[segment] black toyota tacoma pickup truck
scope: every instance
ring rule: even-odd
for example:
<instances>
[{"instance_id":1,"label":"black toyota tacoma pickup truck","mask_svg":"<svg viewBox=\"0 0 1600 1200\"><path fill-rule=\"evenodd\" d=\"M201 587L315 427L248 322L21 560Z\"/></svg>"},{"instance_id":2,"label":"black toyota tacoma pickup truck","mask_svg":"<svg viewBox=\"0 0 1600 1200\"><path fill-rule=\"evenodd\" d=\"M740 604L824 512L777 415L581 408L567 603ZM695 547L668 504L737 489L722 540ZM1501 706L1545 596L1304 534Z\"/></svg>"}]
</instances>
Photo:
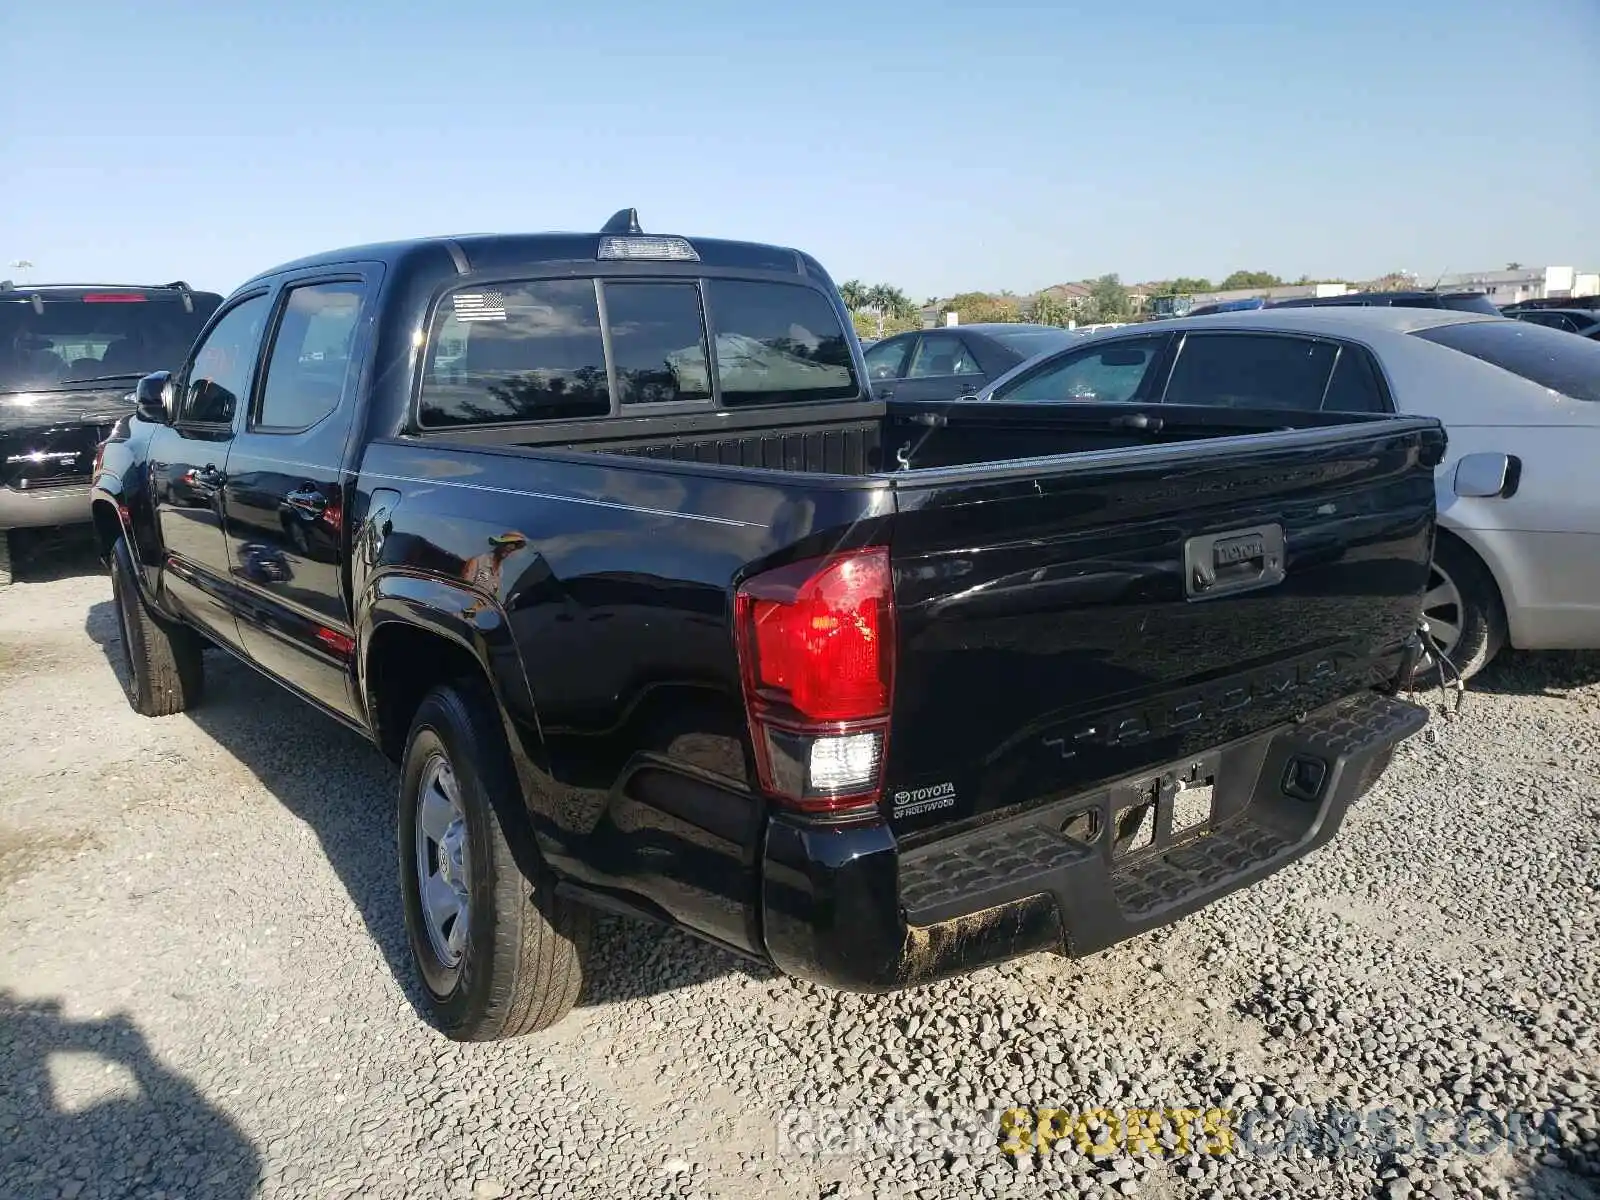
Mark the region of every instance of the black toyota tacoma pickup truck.
<instances>
[{"instance_id":1,"label":"black toyota tacoma pickup truck","mask_svg":"<svg viewBox=\"0 0 1600 1200\"><path fill-rule=\"evenodd\" d=\"M0 280L0 587L10 582L16 531L89 523L89 488L95 451L117 421L133 409L127 398L137 380L153 369L179 360L223 297L193 290L181 282L151 287L120 285L20 285Z\"/></svg>"},{"instance_id":2,"label":"black toyota tacoma pickup truck","mask_svg":"<svg viewBox=\"0 0 1600 1200\"><path fill-rule=\"evenodd\" d=\"M322 254L259 275L225 302L184 362L137 385L138 408L105 445L92 510L114 583L133 707L156 717L197 703L207 644L237 655L375 743L400 766L400 896L431 1019L457 1039L504 1037L554 1023L578 997L594 910L656 919L795 975L848 990L892 990L1033 951L1083 955L1173 920L1326 842L1425 711L1398 697L1413 663L1435 520L1432 473L1446 443L1432 419L1094 404L904 404L873 399L837 289L812 257L776 246L644 235L626 210L598 233L419 240Z\"/></svg>"}]
</instances>

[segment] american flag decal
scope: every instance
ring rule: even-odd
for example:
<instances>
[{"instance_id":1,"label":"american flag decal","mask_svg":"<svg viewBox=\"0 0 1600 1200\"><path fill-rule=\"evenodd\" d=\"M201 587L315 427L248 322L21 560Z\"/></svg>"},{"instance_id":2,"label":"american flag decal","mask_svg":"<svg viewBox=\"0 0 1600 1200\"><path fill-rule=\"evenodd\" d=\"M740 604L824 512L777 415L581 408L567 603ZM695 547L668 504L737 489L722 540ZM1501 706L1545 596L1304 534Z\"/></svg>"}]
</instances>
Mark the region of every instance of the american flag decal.
<instances>
[{"instance_id":1,"label":"american flag decal","mask_svg":"<svg viewBox=\"0 0 1600 1200\"><path fill-rule=\"evenodd\" d=\"M505 300L502 293L494 291L471 293L457 293L452 296L454 315L458 321L503 321L507 319Z\"/></svg>"}]
</instances>

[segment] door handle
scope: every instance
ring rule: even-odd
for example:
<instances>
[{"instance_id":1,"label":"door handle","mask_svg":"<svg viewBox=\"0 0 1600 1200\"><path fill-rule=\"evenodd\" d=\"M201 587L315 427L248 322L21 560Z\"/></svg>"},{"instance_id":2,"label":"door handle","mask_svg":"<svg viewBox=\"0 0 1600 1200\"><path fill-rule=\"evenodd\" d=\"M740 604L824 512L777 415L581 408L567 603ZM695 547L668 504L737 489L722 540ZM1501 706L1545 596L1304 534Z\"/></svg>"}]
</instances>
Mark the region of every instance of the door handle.
<instances>
[{"instance_id":1,"label":"door handle","mask_svg":"<svg viewBox=\"0 0 1600 1200\"><path fill-rule=\"evenodd\" d=\"M288 493L285 498L285 502L299 513L313 518L321 515L327 507L329 501L321 492L308 486Z\"/></svg>"},{"instance_id":2,"label":"door handle","mask_svg":"<svg viewBox=\"0 0 1600 1200\"><path fill-rule=\"evenodd\" d=\"M222 486L225 481L225 476L212 464L208 464L194 473L194 480L197 485L214 488Z\"/></svg>"}]
</instances>

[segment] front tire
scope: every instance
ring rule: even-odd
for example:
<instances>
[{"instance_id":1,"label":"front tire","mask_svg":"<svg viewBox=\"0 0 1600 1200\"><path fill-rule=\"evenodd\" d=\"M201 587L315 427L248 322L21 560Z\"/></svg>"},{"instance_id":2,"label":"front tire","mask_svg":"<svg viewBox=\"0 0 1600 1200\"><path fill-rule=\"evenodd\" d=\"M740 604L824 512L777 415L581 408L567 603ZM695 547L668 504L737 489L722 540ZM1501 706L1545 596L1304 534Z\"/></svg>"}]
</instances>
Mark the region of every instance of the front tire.
<instances>
[{"instance_id":1,"label":"front tire","mask_svg":"<svg viewBox=\"0 0 1600 1200\"><path fill-rule=\"evenodd\" d=\"M203 689L203 643L197 634L186 626L172 622L150 610L139 589L133 561L125 536L117 540L112 552L111 575L127 678L126 692L132 709L144 716L159 717L185 711L199 702Z\"/></svg>"},{"instance_id":2,"label":"front tire","mask_svg":"<svg viewBox=\"0 0 1600 1200\"><path fill-rule=\"evenodd\" d=\"M496 707L483 684L465 681L436 688L422 701L412 725L403 762L398 825L399 864L408 937L430 1020L447 1036L458 1041L486 1041L516 1036L549 1027L570 1012L581 990L590 926L589 911L556 898L548 872L534 866L537 851L524 844L522 858L538 878L525 877L493 799L498 797L511 813L521 809L520 793Z\"/></svg>"},{"instance_id":3,"label":"front tire","mask_svg":"<svg viewBox=\"0 0 1600 1200\"><path fill-rule=\"evenodd\" d=\"M1423 603L1423 616L1429 623L1432 637L1464 680L1473 676L1491 661L1507 640L1507 626L1503 603L1493 576L1475 553L1459 541L1441 532L1437 540L1427 591ZM1420 688L1438 685L1441 668L1431 653L1425 655L1417 670L1414 683Z\"/></svg>"}]
</instances>

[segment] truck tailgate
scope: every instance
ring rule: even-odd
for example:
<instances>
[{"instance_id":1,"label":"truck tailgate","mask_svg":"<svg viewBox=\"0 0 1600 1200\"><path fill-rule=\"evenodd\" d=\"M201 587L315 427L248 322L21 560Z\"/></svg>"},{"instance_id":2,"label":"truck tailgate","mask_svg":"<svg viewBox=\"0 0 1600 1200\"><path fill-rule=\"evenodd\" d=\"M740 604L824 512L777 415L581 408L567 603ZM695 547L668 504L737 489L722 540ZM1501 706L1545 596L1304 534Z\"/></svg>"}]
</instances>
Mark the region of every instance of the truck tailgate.
<instances>
[{"instance_id":1,"label":"truck tailgate","mask_svg":"<svg viewBox=\"0 0 1600 1200\"><path fill-rule=\"evenodd\" d=\"M1431 549L1434 512L1433 469L1444 451L1444 433L1434 420L1394 420L903 473L893 477L897 500L891 543L898 649L883 804L897 834L909 845L1009 812L1043 804L1219 747L1395 678L1404 644L1417 627Z\"/></svg>"}]
</instances>

